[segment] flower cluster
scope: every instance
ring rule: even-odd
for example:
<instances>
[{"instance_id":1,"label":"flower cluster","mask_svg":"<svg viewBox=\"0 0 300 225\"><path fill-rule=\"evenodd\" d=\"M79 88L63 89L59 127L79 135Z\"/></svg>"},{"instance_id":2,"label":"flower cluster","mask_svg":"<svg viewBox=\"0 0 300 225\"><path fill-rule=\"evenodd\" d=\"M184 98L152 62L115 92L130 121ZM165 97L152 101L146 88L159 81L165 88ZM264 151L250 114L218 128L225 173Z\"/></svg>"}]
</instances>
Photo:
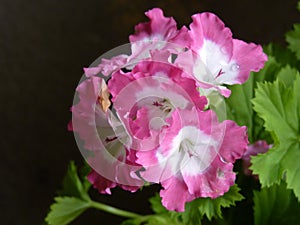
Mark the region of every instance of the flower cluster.
<instances>
[{"instance_id":1,"label":"flower cluster","mask_svg":"<svg viewBox=\"0 0 300 225\"><path fill-rule=\"evenodd\" d=\"M73 129L78 135L83 148L83 153L93 170L88 177L89 181L102 193L110 194L110 189L117 186L130 191L136 191L146 183L159 183L163 186L160 194L164 206L169 210L184 211L185 203L200 197L215 198L224 194L235 183L235 174L233 170L233 163L242 157L247 148L248 141L245 127L240 127L230 120L219 121L208 100L212 93L226 97L230 97L230 91L225 85L242 84L247 80L251 71L258 71L263 67L267 57L263 52L261 46L232 38L232 33L217 16L211 13L194 14L189 28L183 27L178 30L175 20L164 16L161 9L155 8L146 12L149 22L138 24L135 28L135 34L130 36L131 54L121 54L108 59L102 59L101 63L95 67L85 68L86 78L77 87L78 97L72 109L73 114L72 125Z\"/></svg>"}]
</instances>

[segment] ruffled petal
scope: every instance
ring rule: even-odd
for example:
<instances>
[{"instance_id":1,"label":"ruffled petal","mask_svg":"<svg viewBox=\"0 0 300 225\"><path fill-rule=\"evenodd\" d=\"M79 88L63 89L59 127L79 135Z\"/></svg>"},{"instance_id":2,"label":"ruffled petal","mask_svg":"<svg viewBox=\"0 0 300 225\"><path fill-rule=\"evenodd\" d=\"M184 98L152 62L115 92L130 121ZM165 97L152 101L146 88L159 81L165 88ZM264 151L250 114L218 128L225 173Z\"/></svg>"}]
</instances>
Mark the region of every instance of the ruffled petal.
<instances>
[{"instance_id":1,"label":"ruffled petal","mask_svg":"<svg viewBox=\"0 0 300 225\"><path fill-rule=\"evenodd\" d=\"M121 187L124 190L132 192L135 192L140 188L141 184L138 186L122 185L107 179L96 172L97 171L92 170L88 175L87 178L89 182L93 185L93 187L99 191L99 193L104 194L111 194L111 189L116 187L117 186Z\"/></svg>"},{"instance_id":2,"label":"ruffled petal","mask_svg":"<svg viewBox=\"0 0 300 225\"><path fill-rule=\"evenodd\" d=\"M190 63L184 58L187 53L180 53L177 62L180 67L190 72L198 82L198 86L205 89L212 89L217 91L228 98L231 93L222 87L223 84L231 85L244 83L248 78L251 71L259 71L264 65L268 57L263 52L261 46L251 43L249 44L239 40L232 38L232 34L229 28L225 27L224 23L216 16L211 13L200 13L192 16L193 21L190 26L191 31L189 32L192 39L191 49L193 53L189 53ZM184 55L180 58L180 54Z\"/></svg>"},{"instance_id":3,"label":"ruffled petal","mask_svg":"<svg viewBox=\"0 0 300 225\"><path fill-rule=\"evenodd\" d=\"M162 41L183 44L184 48L189 38L187 32L187 28L183 27L181 30L177 31L177 25L175 21L172 17L165 17L162 10L158 8L153 8L144 14L149 18L149 22L137 24L135 28L135 33L129 37L131 43L143 41Z\"/></svg>"},{"instance_id":4,"label":"ruffled petal","mask_svg":"<svg viewBox=\"0 0 300 225\"><path fill-rule=\"evenodd\" d=\"M229 28L225 27L224 23L215 15L209 12L205 13L196 14L192 16L192 22L190 25L190 32L192 39L192 43L191 49L200 54L201 58L205 64L209 67L214 67L214 62L221 60L228 61L232 56L233 47L232 38L232 34Z\"/></svg>"},{"instance_id":5,"label":"ruffled petal","mask_svg":"<svg viewBox=\"0 0 300 225\"><path fill-rule=\"evenodd\" d=\"M177 28L177 25L175 21L172 17L165 17L162 10L158 8L154 8L145 13L150 21L145 23L141 23L135 26L135 33L129 37L131 43L131 47L132 53L128 60L129 64L133 64L134 65L138 62L142 60L151 58L151 52L157 50L167 50L169 56L173 53L177 53L183 51L185 47L189 47L191 42L190 37L188 33L188 29L186 27L182 27L179 31Z\"/></svg>"},{"instance_id":6,"label":"ruffled petal","mask_svg":"<svg viewBox=\"0 0 300 225\"><path fill-rule=\"evenodd\" d=\"M216 157L209 168L204 172L200 172L197 174L190 174L190 168L194 163L188 162L186 167L182 171L182 176L185 183L188 188L189 194L195 198L201 197L203 198L205 197L216 198L223 195L227 192L234 183L236 175L233 171L233 164L230 164L222 162L219 157ZM200 162L196 159L194 159L195 163Z\"/></svg>"},{"instance_id":7,"label":"ruffled petal","mask_svg":"<svg viewBox=\"0 0 300 225\"><path fill-rule=\"evenodd\" d=\"M95 76L99 74L100 73L105 76L109 76L110 75L114 72L122 68L127 66L127 62L128 56L124 54L122 54L111 58L112 59L102 59L100 64L99 64L96 66L85 68L84 67L84 72L87 78L88 77Z\"/></svg>"},{"instance_id":8,"label":"ruffled petal","mask_svg":"<svg viewBox=\"0 0 300 225\"><path fill-rule=\"evenodd\" d=\"M162 204L169 210L174 210L179 212L183 212L185 208L185 203L190 201L194 198L189 194L186 184L180 179L176 177L172 177L163 181L161 184L164 189L160 191L160 195L162 198Z\"/></svg>"},{"instance_id":9,"label":"ruffled petal","mask_svg":"<svg viewBox=\"0 0 300 225\"><path fill-rule=\"evenodd\" d=\"M192 110L175 110L169 120L170 126L165 128L166 132L160 145L155 151L145 153L141 152L137 152L137 161L142 164L146 161L149 164L143 168L147 169L141 175L144 179L159 177L161 183L164 188L162 196L165 206L170 210L174 210L182 211L184 208L184 203L199 197L206 197L215 198L220 196L227 192L234 183L235 179L235 174L233 171L233 163L243 155L247 147L248 141L245 127L238 127L234 122L226 121L219 123L217 117L213 111L209 110L204 112L194 107ZM174 181L181 190L181 197L171 197L174 193L174 189L171 185ZM147 166L151 163L155 163L156 167ZM145 157L151 158L151 161L147 161ZM155 155L157 158L157 162L153 159Z\"/></svg>"},{"instance_id":10,"label":"ruffled petal","mask_svg":"<svg viewBox=\"0 0 300 225\"><path fill-rule=\"evenodd\" d=\"M236 125L236 123L232 121L227 120L222 122L221 126L225 127L224 137L223 137L221 149L220 154L223 160L230 163L234 163L237 159L241 159L245 152L247 148L248 142L247 132L247 128L244 126L241 127Z\"/></svg>"},{"instance_id":11,"label":"ruffled petal","mask_svg":"<svg viewBox=\"0 0 300 225\"><path fill-rule=\"evenodd\" d=\"M265 63L268 59L267 55L264 53L262 47L253 43L244 43L246 42L240 40L234 39L233 42L234 46L233 50L233 54L232 61L236 62L236 68L239 72L237 78L236 76L234 84L238 83L241 84L247 81L249 77L250 72L257 72L261 69L263 68ZM224 81L224 83L229 84L233 84L232 81Z\"/></svg>"}]
</instances>

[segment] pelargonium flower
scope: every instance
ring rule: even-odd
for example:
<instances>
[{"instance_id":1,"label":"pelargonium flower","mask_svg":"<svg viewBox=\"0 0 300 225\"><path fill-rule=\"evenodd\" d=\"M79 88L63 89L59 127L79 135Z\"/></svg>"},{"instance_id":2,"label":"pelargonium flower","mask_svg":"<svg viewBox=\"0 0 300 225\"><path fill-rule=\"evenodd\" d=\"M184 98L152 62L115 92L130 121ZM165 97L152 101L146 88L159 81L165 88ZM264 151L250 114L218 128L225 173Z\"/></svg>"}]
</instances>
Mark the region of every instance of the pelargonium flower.
<instances>
[{"instance_id":1,"label":"pelargonium flower","mask_svg":"<svg viewBox=\"0 0 300 225\"><path fill-rule=\"evenodd\" d=\"M179 30L177 29L177 25L175 21L172 17L164 17L162 9L155 8L145 13L151 22L141 23L135 26L135 34L129 36L132 47L132 54L129 59L136 60L134 61L149 58L151 51L156 50L167 50L171 53L177 53L183 51L185 47L189 47L190 43L190 38L188 34L188 29L184 26Z\"/></svg>"},{"instance_id":2,"label":"pelargonium flower","mask_svg":"<svg viewBox=\"0 0 300 225\"><path fill-rule=\"evenodd\" d=\"M213 110L206 110L207 98L203 96L219 95L216 91L228 98L231 92L224 85L241 84L247 80L251 71L257 71L262 68L267 58L263 52L261 46L232 38L232 33L217 16L211 13L195 14L189 30L184 26L178 31L175 19L164 16L161 9L156 8L146 12L149 22L138 24L135 28L135 34L130 36L131 54L122 54L109 59L103 59L98 66L84 69L88 78L78 86L79 102L72 107L73 117L73 128L84 142L84 146L88 151L84 153L93 169L87 178L100 193L110 194L110 189L119 186L126 190L135 191L146 181L162 184L163 189L160 193L163 204L169 210L183 211L185 203L200 197L216 198L227 192L236 179L233 170L233 163L244 155L248 144L246 127L239 127L232 121L226 120L220 123ZM93 76L100 72L105 76L111 75L107 86L103 79Z\"/></svg>"},{"instance_id":3,"label":"pelargonium flower","mask_svg":"<svg viewBox=\"0 0 300 225\"><path fill-rule=\"evenodd\" d=\"M270 146L266 141L262 140L259 140L253 144L249 145L246 152L245 153L242 158L243 162L242 161L243 168L245 175L251 176L252 175L252 171L248 168L251 166L251 156L255 156L261 153L265 153L274 145L270 144Z\"/></svg>"},{"instance_id":4,"label":"pelargonium flower","mask_svg":"<svg viewBox=\"0 0 300 225\"><path fill-rule=\"evenodd\" d=\"M263 52L261 46L251 43L247 43L243 41L232 38L232 34L229 28L225 27L224 23L215 15L211 13L206 12L204 13L196 14L192 16L193 21L190 25L190 29L189 33L192 40L190 49L186 52L180 53L175 63L193 76L197 81L198 86L205 89L216 90L226 97L230 96L230 91L224 85L242 84L247 80L250 74L250 71L259 71L267 60L267 56Z\"/></svg>"},{"instance_id":5,"label":"pelargonium flower","mask_svg":"<svg viewBox=\"0 0 300 225\"><path fill-rule=\"evenodd\" d=\"M181 70L169 64L158 62L141 62L135 66L133 70L127 73L120 71L114 73L108 83L108 86L112 95L112 101L115 109L120 119L124 124L132 140L129 147L134 150L145 151L153 149L159 145L159 141L158 137L162 129L166 124L165 119L171 116L172 111L177 108L186 109L191 109L195 107L203 109L207 102L206 97L201 97L199 93L196 89L195 81L186 77Z\"/></svg>"},{"instance_id":6,"label":"pelargonium flower","mask_svg":"<svg viewBox=\"0 0 300 225\"><path fill-rule=\"evenodd\" d=\"M123 139L128 138L126 131L122 128L122 124L117 120L109 110L110 102L108 89L103 79L95 76L85 80L79 84L76 90L78 92L79 102L71 108L73 114L72 121L72 125L73 131L77 133L79 137L84 143L81 147L81 151L90 165L93 169L88 178L94 187L98 189L100 193L110 194L110 189L118 185L119 186L126 190L135 191L144 184L134 173L141 167L134 162L130 160L130 153L123 144Z\"/></svg>"},{"instance_id":7,"label":"pelargonium flower","mask_svg":"<svg viewBox=\"0 0 300 225\"><path fill-rule=\"evenodd\" d=\"M102 59L102 61L97 67L85 68L85 72L87 76L97 75L100 72L106 76L110 75L113 72L121 68L131 68L137 63L142 60L152 58L152 52L156 50L165 51L169 56L173 53L177 53L183 51L185 47L189 47L190 43L190 37L188 34L188 29L184 26L179 30L177 29L177 25L175 20L171 17L165 17L162 10L158 8L153 8L144 14L149 18L150 21L136 25L135 29L135 33L129 37L130 42L131 46L131 55L126 55L124 54L116 56L110 59Z\"/></svg>"},{"instance_id":8,"label":"pelargonium flower","mask_svg":"<svg viewBox=\"0 0 300 225\"><path fill-rule=\"evenodd\" d=\"M234 184L235 178L235 174L233 171L233 163L243 155L247 147L248 139L247 141L246 127L239 127L232 121L224 121L220 124L214 112L210 110L206 111L202 111L194 107L192 110L185 110L177 109L172 113L172 117L168 118L168 122L171 126L165 127L164 141L155 150L146 152L142 151L137 152L137 162L147 168L141 174L145 179L151 182L160 182L163 188L160 193L163 205L169 210L184 211L185 203L191 201L196 198L203 197L215 198L224 194Z\"/></svg>"}]
</instances>

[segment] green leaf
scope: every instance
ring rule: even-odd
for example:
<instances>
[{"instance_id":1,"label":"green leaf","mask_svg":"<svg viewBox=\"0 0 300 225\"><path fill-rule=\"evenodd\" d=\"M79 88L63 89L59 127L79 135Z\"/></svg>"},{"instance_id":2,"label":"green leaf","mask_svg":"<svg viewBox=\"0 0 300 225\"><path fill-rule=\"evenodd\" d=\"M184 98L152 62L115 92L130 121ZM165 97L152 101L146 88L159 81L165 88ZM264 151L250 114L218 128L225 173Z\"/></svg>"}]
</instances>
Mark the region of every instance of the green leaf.
<instances>
[{"instance_id":1,"label":"green leaf","mask_svg":"<svg viewBox=\"0 0 300 225\"><path fill-rule=\"evenodd\" d=\"M252 99L253 93L253 86L254 74L251 74L251 75L248 81L242 85L235 85L230 87L231 91L231 96L227 99L226 100L226 106L227 118L231 120L234 120L238 125L243 126L247 126L250 142L252 138L252 128L253 124L252 121L253 113L252 106L250 100Z\"/></svg>"},{"instance_id":2,"label":"green leaf","mask_svg":"<svg viewBox=\"0 0 300 225\"><path fill-rule=\"evenodd\" d=\"M201 221L203 217L202 213L201 213L199 208L195 202L194 200L193 202L186 204L185 208L185 212L183 213L182 214L182 219L184 224L195 225L201 225L202 223Z\"/></svg>"},{"instance_id":3,"label":"green leaf","mask_svg":"<svg viewBox=\"0 0 300 225\"><path fill-rule=\"evenodd\" d=\"M298 71L296 69L292 68L288 65L287 65L278 72L277 76L278 80L282 81L286 87L292 87L296 78Z\"/></svg>"},{"instance_id":4,"label":"green leaf","mask_svg":"<svg viewBox=\"0 0 300 225\"><path fill-rule=\"evenodd\" d=\"M65 225L69 223L79 216L81 214L88 208L89 208L89 203L80 199L72 197L56 197L55 199L56 203L52 204L50 213L48 214L46 218L46 223L47 221L49 225Z\"/></svg>"},{"instance_id":5,"label":"green leaf","mask_svg":"<svg viewBox=\"0 0 300 225\"><path fill-rule=\"evenodd\" d=\"M133 219L128 219L130 220L126 220L121 223L121 225L137 225L141 224L137 221Z\"/></svg>"},{"instance_id":6,"label":"green leaf","mask_svg":"<svg viewBox=\"0 0 300 225\"><path fill-rule=\"evenodd\" d=\"M238 125L243 126L247 126L248 130L248 135L250 143L252 143L260 139L266 139L267 134L264 133L262 123L260 118L258 118L255 112L253 112L251 100L254 95L254 90L257 86L257 82L264 80L273 80L275 75L280 69L280 64L276 61L274 57L270 56L263 69L257 73L251 73L251 74L247 82L242 85L234 85L230 87L232 92L230 97L226 101L226 105L227 119L234 120Z\"/></svg>"},{"instance_id":7,"label":"green leaf","mask_svg":"<svg viewBox=\"0 0 300 225\"><path fill-rule=\"evenodd\" d=\"M222 196L219 197L215 199L207 198L201 198L197 199L193 202L187 204L194 204L194 206L198 206L200 212L202 216L206 215L206 216L210 221L213 217L216 218L222 218L222 208L227 208L231 206L235 206L235 202L243 200L245 198L238 192L240 191L239 186L235 185L231 187L229 191Z\"/></svg>"},{"instance_id":8,"label":"green leaf","mask_svg":"<svg viewBox=\"0 0 300 225\"><path fill-rule=\"evenodd\" d=\"M163 216L169 218L169 220L172 220L172 224L180 224L180 221L182 221L182 217L181 219L182 214L174 211L169 211L163 206L161 202L162 200L158 193L157 194L149 199L150 205L151 203L151 208L153 211L155 213L159 215L165 215Z\"/></svg>"},{"instance_id":9,"label":"green leaf","mask_svg":"<svg viewBox=\"0 0 300 225\"><path fill-rule=\"evenodd\" d=\"M243 199L243 196L239 192L240 189L235 185L230 188L230 190L222 196L215 199L207 198L200 198L193 200L195 201L190 202L185 205L185 212L179 212L169 211L164 208L161 203L161 199L159 195L156 195L150 199L151 206L153 211L158 214L162 214L167 215L175 221L182 221L183 224L190 225L201 225L201 221L204 215L210 220L214 217L215 218L222 218L222 210L221 212L222 207L229 207L235 205L235 202Z\"/></svg>"},{"instance_id":10,"label":"green leaf","mask_svg":"<svg viewBox=\"0 0 300 225\"><path fill-rule=\"evenodd\" d=\"M60 192L59 190L59 195L64 196L69 196L76 197L88 201L91 199L90 198L87 192L90 186L88 181L84 181L86 182L82 183L77 173L77 169L75 163L72 161L71 161L68 168L66 176L64 177L63 184L63 188Z\"/></svg>"},{"instance_id":11,"label":"green leaf","mask_svg":"<svg viewBox=\"0 0 300 225\"><path fill-rule=\"evenodd\" d=\"M243 200L245 198L239 193L239 189L237 185L235 185L231 187L229 191L222 196L219 197L215 199L207 198L199 198L194 200L194 201L187 203L185 207L185 212L181 213L181 217L183 221L184 224L193 225L200 225L201 223L201 219L205 216L209 219L207 220L212 220L212 218L221 219L222 219L222 208L226 208L231 206L235 206L235 202Z\"/></svg>"},{"instance_id":12,"label":"green leaf","mask_svg":"<svg viewBox=\"0 0 300 225\"><path fill-rule=\"evenodd\" d=\"M91 188L91 184L88 180L87 177L90 172L91 172L91 168L86 161L84 161L84 165L80 168L79 175L80 179L82 182L83 188L86 193L88 193L89 189Z\"/></svg>"},{"instance_id":13,"label":"green leaf","mask_svg":"<svg viewBox=\"0 0 300 225\"><path fill-rule=\"evenodd\" d=\"M264 46L264 52L267 53L270 60L270 57L274 57L274 59L276 59L278 66L283 66L290 65L291 67L298 68L300 67L300 63L297 59L295 53L293 52L289 49L284 46L282 46L278 44L271 43L266 46ZM280 69L280 67L274 67L275 71L276 70ZM277 73L273 73L274 76Z\"/></svg>"},{"instance_id":14,"label":"green leaf","mask_svg":"<svg viewBox=\"0 0 300 225\"><path fill-rule=\"evenodd\" d=\"M151 205L151 209L157 214L161 214L169 212L168 211L161 203L161 198L158 193L157 195L156 193L156 195L150 198L149 201Z\"/></svg>"},{"instance_id":15,"label":"green leaf","mask_svg":"<svg viewBox=\"0 0 300 225\"><path fill-rule=\"evenodd\" d=\"M256 96L253 102L255 110L264 121L264 125L267 131L271 132L274 142L274 147L270 149L267 153L252 157L252 167L253 173L259 175L260 181L263 187L269 187L275 183L279 184L282 178L285 178L287 183L287 187L293 190L296 196L300 199L300 165L299 161L300 157L300 137L299 133L300 109L300 100L299 95L300 79L299 75L296 71L286 67L281 73L278 79L273 83L267 83L267 82L259 84L256 92ZM292 87L288 87L285 85L291 85L291 76L295 77ZM286 73L294 73L288 75Z\"/></svg>"},{"instance_id":16,"label":"green leaf","mask_svg":"<svg viewBox=\"0 0 300 225\"><path fill-rule=\"evenodd\" d=\"M299 61L300 59L300 24L294 24L293 30L288 32L287 32L286 36L286 40L288 43L288 47L291 51L295 53Z\"/></svg>"},{"instance_id":17,"label":"green leaf","mask_svg":"<svg viewBox=\"0 0 300 225\"><path fill-rule=\"evenodd\" d=\"M300 205L294 195L292 191L287 189L285 183L283 182L278 185L273 185L269 188L264 188L260 191L254 191L254 219L255 225L289 225L291 224L296 225L300 225L300 214L299 216L300 209Z\"/></svg>"},{"instance_id":18,"label":"green leaf","mask_svg":"<svg viewBox=\"0 0 300 225\"><path fill-rule=\"evenodd\" d=\"M87 192L90 186L86 180L82 183L77 173L77 169L73 161L71 161L68 168L67 173L64 178L63 183L63 189L58 194L65 197L56 197L55 199L56 203L52 204L50 208L50 211L45 219L48 224L59 225L69 224L68 223L73 220L77 217L90 206L90 198Z\"/></svg>"}]
</instances>

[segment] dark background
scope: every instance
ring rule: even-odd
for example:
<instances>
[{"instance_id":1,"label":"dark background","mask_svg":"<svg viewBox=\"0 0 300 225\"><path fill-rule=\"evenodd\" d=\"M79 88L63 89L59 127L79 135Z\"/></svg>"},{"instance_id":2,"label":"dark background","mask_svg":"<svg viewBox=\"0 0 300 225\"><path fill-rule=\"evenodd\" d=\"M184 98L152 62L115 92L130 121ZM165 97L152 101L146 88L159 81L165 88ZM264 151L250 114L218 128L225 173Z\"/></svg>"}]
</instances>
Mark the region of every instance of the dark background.
<instances>
[{"instance_id":1,"label":"dark background","mask_svg":"<svg viewBox=\"0 0 300 225\"><path fill-rule=\"evenodd\" d=\"M40 225L49 207L65 173L68 162L72 159L76 161L77 165L81 165L82 158L77 148L73 135L65 129L71 115L69 111L76 86L82 74L82 67L87 66L102 54L111 49L127 42L135 24L146 20L143 13L150 8L157 6L163 8L167 16L174 16L180 25L189 24L191 14L205 10L215 12L232 29L234 36L244 40L264 44L271 42L284 43L284 33L292 27L292 23L300 21L300 14L296 10L296 0L193 0L186 1L174 0L87 0L83 1L67 0L0 0L0 130L0 173L1 177L0 190L0 225ZM95 192L91 193L100 200L127 209L131 209L141 213L149 213L147 198L153 193L153 188L147 188L142 193L130 194L117 189L112 196L100 196ZM112 225L120 223L121 219L94 210L90 210L72 224L108 224Z\"/></svg>"}]
</instances>

